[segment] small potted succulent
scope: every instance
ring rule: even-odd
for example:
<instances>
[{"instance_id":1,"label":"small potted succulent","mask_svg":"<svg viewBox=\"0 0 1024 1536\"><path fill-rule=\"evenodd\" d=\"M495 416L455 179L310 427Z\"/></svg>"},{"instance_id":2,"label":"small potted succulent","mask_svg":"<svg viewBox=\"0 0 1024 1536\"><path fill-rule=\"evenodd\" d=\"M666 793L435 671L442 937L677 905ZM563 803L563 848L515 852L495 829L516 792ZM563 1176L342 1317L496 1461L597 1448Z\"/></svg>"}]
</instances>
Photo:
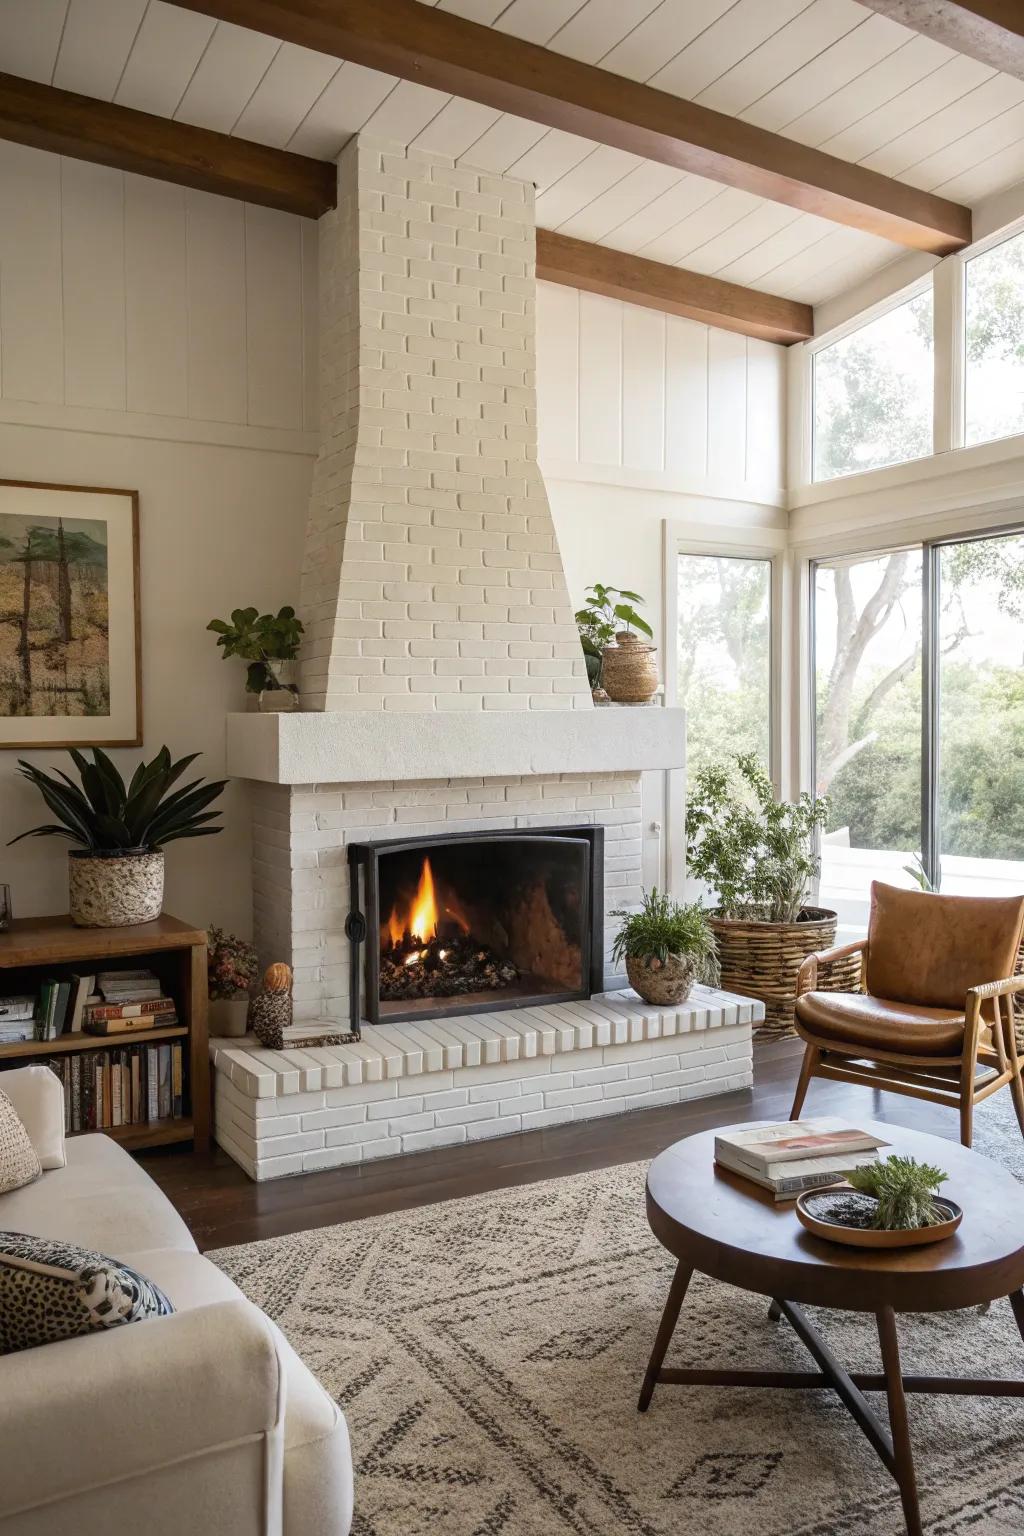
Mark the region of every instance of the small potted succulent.
<instances>
[{"instance_id":1,"label":"small potted succulent","mask_svg":"<svg viewBox=\"0 0 1024 1536\"><path fill-rule=\"evenodd\" d=\"M37 788L56 819L14 837L60 836L80 846L69 850L69 903L72 922L84 927L118 927L154 920L162 910L164 879L164 846L173 840L213 835L223 829L217 820L221 812L206 809L221 795L227 781L206 782L199 777L171 793L172 787L199 754L193 753L173 763L166 745L151 762L138 764L128 786L110 758L99 748L92 748L92 761L74 748L69 751L80 778L80 787L61 769L53 776L19 759L19 773Z\"/></svg>"},{"instance_id":2,"label":"small potted succulent","mask_svg":"<svg viewBox=\"0 0 1024 1536\"><path fill-rule=\"evenodd\" d=\"M575 616L592 690L603 689L608 698L615 703L648 703L658 688L656 648L641 641L634 629L652 640L654 631L633 605L644 605L645 599L635 592L595 583L586 590L586 604Z\"/></svg>"},{"instance_id":3,"label":"small potted succulent","mask_svg":"<svg viewBox=\"0 0 1024 1536\"><path fill-rule=\"evenodd\" d=\"M229 621L211 619L206 629L217 634L224 659L237 656L247 661L246 693L253 708L263 712L282 712L299 708L299 693L296 677L297 657L304 629L293 608L285 606L275 615L268 613L261 615L255 607L233 610Z\"/></svg>"},{"instance_id":4,"label":"small potted succulent","mask_svg":"<svg viewBox=\"0 0 1024 1536\"><path fill-rule=\"evenodd\" d=\"M658 1005L672 1005L685 1001L695 980L713 986L718 979L716 942L706 916L699 904L680 904L655 888L644 894L642 907L638 912L613 911L611 915L622 919L612 950L613 961L618 965L624 957L629 983L645 1002Z\"/></svg>"},{"instance_id":5,"label":"small potted succulent","mask_svg":"<svg viewBox=\"0 0 1024 1536\"><path fill-rule=\"evenodd\" d=\"M210 927L207 937L208 953L209 1033L216 1036L243 1036L246 1032L251 989L258 976L258 964L255 946L215 925Z\"/></svg>"},{"instance_id":6,"label":"small potted succulent","mask_svg":"<svg viewBox=\"0 0 1024 1536\"><path fill-rule=\"evenodd\" d=\"M959 1205L936 1195L948 1176L939 1167L896 1154L853 1168L846 1173L846 1187L803 1192L797 1201L797 1213L803 1225L817 1235L839 1243L861 1247L896 1248L942 1240L956 1230L962 1216Z\"/></svg>"}]
</instances>

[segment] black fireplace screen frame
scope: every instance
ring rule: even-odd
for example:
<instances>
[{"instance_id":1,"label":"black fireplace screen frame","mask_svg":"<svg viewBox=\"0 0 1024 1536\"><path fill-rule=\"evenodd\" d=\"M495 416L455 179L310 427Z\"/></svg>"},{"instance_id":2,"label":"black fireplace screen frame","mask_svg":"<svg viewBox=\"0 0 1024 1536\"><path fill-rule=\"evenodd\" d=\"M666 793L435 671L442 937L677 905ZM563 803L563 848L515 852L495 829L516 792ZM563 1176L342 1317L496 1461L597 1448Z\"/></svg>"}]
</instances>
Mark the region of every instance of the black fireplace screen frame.
<instances>
[{"instance_id":1,"label":"black fireplace screen frame","mask_svg":"<svg viewBox=\"0 0 1024 1536\"><path fill-rule=\"evenodd\" d=\"M600 826L562 826L463 832L450 836L444 833L349 844L350 911L344 928L350 944L350 1019L352 1032L359 1038L362 1020L374 1025L405 1022L437 1016L436 1008L411 1008L405 1013L390 1012L382 1019L380 1011L380 943L367 943L372 925L379 937L379 861L382 856L423 850L428 856L431 848L487 843L576 841L587 845L587 866L583 887L581 989L548 992L532 997L503 998L498 991L493 1002L461 1004L457 996L445 1000L445 1015L458 1016L588 998L604 988L604 828ZM377 913L378 921L370 925L366 913ZM365 950L365 1000L361 1002Z\"/></svg>"}]
</instances>

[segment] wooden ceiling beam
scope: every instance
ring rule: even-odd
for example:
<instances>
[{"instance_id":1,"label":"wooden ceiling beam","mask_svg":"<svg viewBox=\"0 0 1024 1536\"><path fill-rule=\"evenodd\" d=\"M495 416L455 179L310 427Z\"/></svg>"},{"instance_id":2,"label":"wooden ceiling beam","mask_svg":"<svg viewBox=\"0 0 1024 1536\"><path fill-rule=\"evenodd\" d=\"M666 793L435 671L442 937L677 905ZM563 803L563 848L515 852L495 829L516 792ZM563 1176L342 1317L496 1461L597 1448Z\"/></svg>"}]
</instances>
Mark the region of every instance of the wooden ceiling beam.
<instances>
[{"instance_id":1,"label":"wooden ceiling beam","mask_svg":"<svg viewBox=\"0 0 1024 1536\"><path fill-rule=\"evenodd\" d=\"M0 137L65 155L314 218L336 204L336 165L272 149L237 138L196 128L10 76L0 75ZM809 306L539 229L537 233L537 273L543 279L603 294L777 342L790 343L813 335L812 315Z\"/></svg>"},{"instance_id":2,"label":"wooden ceiling beam","mask_svg":"<svg viewBox=\"0 0 1024 1536\"><path fill-rule=\"evenodd\" d=\"M323 53L394 75L720 182L901 244L941 255L961 248L971 240L971 210L742 121L414 0L175 0L180 6Z\"/></svg>"},{"instance_id":3,"label":"wooden ceiling beam","mask_svg":"<svg viewBox=\"0 0 1024 1536\"><path fill-rule=\"evenodd\" d=\"M1019 0L860 0L866 7L951 48L955 51L984 63L995 69L1024 80L1024 7Z\"/></svg>"},{"instance_id":4,"label":"wooden ceiling beam","mask_svg":"<svg viewBox=\"0 0 1024 1536\"><path fill-rule=\"evenodd\" d=\"M72 93L0 73L0 137L34 147L314 218L334 204L336 193L335 165Z\"/></svg>"},{"instance_id":5,"label":"wooden ceiling beam","mask_svg":"<svg viewBox=\"0 0 1024 1536\"><path fill-rule=\"evenodd\" d=\"M814 336L811 306L545 230L537 229L537 278L642 305L750 336L786 345Z\"/></svg>"}]
</instances>

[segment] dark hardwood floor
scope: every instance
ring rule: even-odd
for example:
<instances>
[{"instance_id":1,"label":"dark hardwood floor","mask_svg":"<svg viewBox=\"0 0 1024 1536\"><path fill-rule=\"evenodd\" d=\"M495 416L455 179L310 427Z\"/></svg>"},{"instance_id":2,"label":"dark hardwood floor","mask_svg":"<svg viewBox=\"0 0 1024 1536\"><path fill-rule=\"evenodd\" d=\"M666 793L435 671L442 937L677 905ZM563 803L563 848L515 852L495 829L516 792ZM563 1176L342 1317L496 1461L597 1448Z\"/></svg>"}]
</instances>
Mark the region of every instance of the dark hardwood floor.
<instances>
[{"instance_id":1,"label":"dark hardwood floor","mask_svg":"<svg viewBox=\"0 0 1024 1536\"><path fill-rule=\"evenodd\" d=\"M465 1196L654 1157L672 1142L700 1130L750 1119L786 1119L803 1045L795 1039L755 1044L755 1081L752 1089L692 1102L407 1156L259 1184L254 1183L219 1149L203 1159L172 1149L150 1152L140 1160L183 1216L201 1249L218 1248ZM906 1098L816 1079L811 1087L805 1114L836 1114L875 1118L958 1139L958 1121L952 1110Z\"/></svg>"}]
</instances>

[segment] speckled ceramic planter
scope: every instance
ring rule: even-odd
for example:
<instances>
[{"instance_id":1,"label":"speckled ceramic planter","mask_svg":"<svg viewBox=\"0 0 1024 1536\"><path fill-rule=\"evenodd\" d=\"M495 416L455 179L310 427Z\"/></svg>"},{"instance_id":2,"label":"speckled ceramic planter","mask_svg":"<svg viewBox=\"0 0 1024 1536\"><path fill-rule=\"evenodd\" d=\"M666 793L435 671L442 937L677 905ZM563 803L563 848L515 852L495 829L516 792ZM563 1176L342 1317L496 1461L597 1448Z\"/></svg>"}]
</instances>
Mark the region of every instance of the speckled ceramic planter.
<instances>
[{"instance_id":1,"label":"speckled ceramic planter","mask_svg":"<svg viewBox=\"0 0 1024 1536\"><path fill-rule=\"evenodd\" d=\"M161 914L164 884L164 854L150 851L102 856L84 850L69 852L69 904L72 921L80 927L121 927L153 920Z\"/></svg>"},{"instance_id":2,"label":"speckled ceramic planter","mask_svg":"<svg viewBox=\"0 0 1024 1536\"><path fill-rule=\"evenodd\" d=\"M626 970L630 984L643 1000L653 1005L672 1005L680 1003L687 999L695 978L695 968L688 958L670 954L664 962L656 956L641 957L626 955Z\"/></svg>"}]
</instances>

